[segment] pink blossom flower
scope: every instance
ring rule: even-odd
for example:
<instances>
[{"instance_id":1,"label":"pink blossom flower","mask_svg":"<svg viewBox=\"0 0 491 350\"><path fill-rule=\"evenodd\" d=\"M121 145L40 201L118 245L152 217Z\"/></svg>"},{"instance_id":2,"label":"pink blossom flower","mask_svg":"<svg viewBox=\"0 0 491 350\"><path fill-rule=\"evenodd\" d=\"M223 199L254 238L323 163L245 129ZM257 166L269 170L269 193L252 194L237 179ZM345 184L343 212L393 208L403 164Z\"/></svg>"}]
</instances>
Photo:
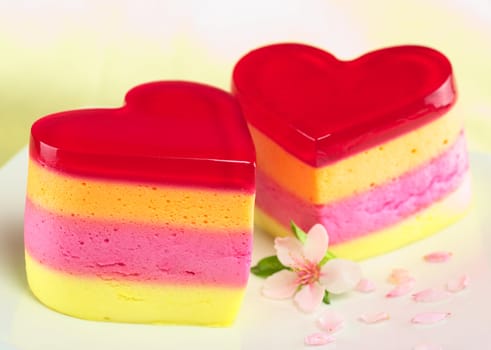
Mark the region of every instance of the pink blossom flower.
<instances>
[{"instance_id":1,"label":"pink blossom flower","mask_svg":"<svg viewBox=\"0 0 491 350\"><path fill-rule=\"evenodd\" d=\"M303 312L312 312L322 301L326 290L333 294L342 294L354 288L361 279L361 270L357 264L348 260L336 258L328 260L325 264L321 264L328 249L328 234L322 225L316 224L309 231L303 244L298 240L292 237L275 238L275 247L279 261L289 269L282 270L272 275L266 279L263 289L263 294L268 297L278 299L294 297L294 302Z\"/></svg>"}]
</instances>

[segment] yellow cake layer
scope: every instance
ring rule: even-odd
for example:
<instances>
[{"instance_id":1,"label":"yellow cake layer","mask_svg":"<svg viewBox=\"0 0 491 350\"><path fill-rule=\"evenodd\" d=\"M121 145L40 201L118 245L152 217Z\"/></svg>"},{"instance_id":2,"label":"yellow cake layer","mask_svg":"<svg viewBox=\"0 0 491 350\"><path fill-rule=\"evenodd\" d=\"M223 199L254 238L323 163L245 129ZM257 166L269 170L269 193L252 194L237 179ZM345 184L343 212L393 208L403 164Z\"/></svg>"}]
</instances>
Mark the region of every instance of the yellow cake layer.
<instances>
[{"instance_id":1,"label":"yellow cake layer","mask_svg":"<svg viewBox=\"0 0 491 350\"><path fill-rule=\"evenodd\" d=\"M70 275L53 270L43 265L33 258L26 252L25 258L28 283L35 296L44 304L50 308L68 315L90 320L141 323L155 323L194 324L216 326L226 326L233 323L241 305L245 289L203 286L192 286L164 285L113 280L108 280Z\"/></svg>"},{"instance_id":2,"label":"yellow cake layer","mask_svg":"<svg viewBox=\"0 0 491 350\"><path fill-rule=\"evenodd\" d=\"M427 125L381 145L326 166L317 168L310 166L293 156L261 132L249 125L257 151L257 165L260 170L288 191L307 201L317 204L323 204L362 192L370 188L381 184L423 164L429 160L441 154L454 143L462 129L462 119L458 117L459 113L452 109L451 111Z\"/></svg>"},{"instance_id":3,"label":"yellow cake layer","mask_svg":"<svg viewBox=\"0 0 491 350\"><path fill-rule=\"evenodd\" d=\"M425 210L383 230L343 243L329 246L329 250L337 256L354 260L360 260L388 252L428 236L453 223L465 215L469 206L471 199L471 184L470 173L468 173L462 183L457 190L450 194L440 201L435 203ZM255 222L258 227L269 233L279 236L286 236L291 235L291 231L283 226L275 220L256 207L255 212Z\"/></svg>"},{"instance_id":4,"label":"yellow cake layer","mask_svg":"<svg viewBox=\"0 0 491 350\"><path fill-rule=\"evenodd\" d=\"M175 227L183 227L213 230L235 230L240 231L252 229L252 221L254 198L252 194L209 189L145 185L74 177L53 171L45 167L40 166L37 162L29 160L27 195L31 201L43 208L55 213L101 219L132 221L163 225L167 223Z\"/></svg>"}]
</instances>

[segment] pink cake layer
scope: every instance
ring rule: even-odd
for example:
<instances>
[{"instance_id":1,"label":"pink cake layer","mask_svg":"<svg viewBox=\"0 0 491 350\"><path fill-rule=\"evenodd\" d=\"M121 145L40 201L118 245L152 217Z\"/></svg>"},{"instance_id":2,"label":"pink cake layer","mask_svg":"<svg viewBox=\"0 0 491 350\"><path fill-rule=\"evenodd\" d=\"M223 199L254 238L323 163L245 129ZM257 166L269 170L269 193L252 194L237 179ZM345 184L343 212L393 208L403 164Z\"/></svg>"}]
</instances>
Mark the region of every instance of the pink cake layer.
<instances>
[{"instance_id":1,"label":"pink cake layer","mask_svg":"<svg viewBox=\"0 0 491 350\"><path fill-rule=\"evenodd\" d=\"M257 171L257 189L256 206L269 216L285 226L292 220L298 225L306 229L319 222L323 224L329 232L330 240L333 244L345 242L371 233L392 225L408 217L429 206L457 189L462 182L469 168L464 135L462 133L454 143L444 153L430 161L426 164L384 184L365 192L324 205L316 205L297 197L284 189L261 171Z\"/></svg>"},{"instance_id":2,"label":"pink cake layer","mask_svg":"<svg viewBox=\"0 0 491 350\"><path fill-rule=\"evenodd\" d=\"M202 284L241 287L246 286L252 241L250 232L221 232L217 233L201 232L195 229L182 229L175 227L161 227L153 225L127 222L115 222L55 214L44 209L27 200L25 211L25 235L26 249L33 258L50 268L67 273L86 276L95 276L105 279L120 279L138 281L149 283Z\"/></svg>"}]
</instances>

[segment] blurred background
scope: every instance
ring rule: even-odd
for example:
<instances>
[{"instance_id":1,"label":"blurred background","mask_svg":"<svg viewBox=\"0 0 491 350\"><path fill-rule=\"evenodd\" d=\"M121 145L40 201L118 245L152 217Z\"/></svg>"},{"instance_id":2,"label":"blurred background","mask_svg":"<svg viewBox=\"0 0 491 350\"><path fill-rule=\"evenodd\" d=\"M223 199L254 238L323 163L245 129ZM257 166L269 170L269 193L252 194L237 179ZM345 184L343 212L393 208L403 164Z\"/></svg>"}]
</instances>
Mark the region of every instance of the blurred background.
<instances>
[{"instance_id":1,"label":"blurred background","mask_svg":"<svg viewBox=\"0 0 491 350\"><path fill-rule=\"evenodd\" d=\"M236 1L163 0L159 1L33 0L0 0L0 166L28 142L30 124L43 115L58 111L85 107L121 105L125 92L133 86L144 82L165 79L184 79L207 83L228 89L233 65L246 52L258 46L275 42L298 41L321 47L344 59L350 59L372 50L389 45L416 44L431 46L445 53L452 61L460 94L458 105L465 117L471 150L491 152L491 0L258 0Z\"/></svg>"}]
</instances>

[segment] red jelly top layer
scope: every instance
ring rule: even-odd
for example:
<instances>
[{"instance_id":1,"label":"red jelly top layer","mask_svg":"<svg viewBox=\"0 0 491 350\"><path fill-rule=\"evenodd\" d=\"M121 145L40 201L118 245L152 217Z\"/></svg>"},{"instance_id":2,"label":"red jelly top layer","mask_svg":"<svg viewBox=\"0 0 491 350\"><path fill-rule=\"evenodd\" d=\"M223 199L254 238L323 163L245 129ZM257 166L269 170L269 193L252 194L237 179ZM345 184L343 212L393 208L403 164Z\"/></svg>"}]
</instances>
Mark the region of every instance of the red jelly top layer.
<instances>
[{"instance_id":1,"label":"red jelly top layer","mask_svg":"<svg viewBox=\"0 0 491 350\"><path fill-rule=\"evenodd\" d=\"M456 98L451 65L446 57L433 49L417 46L404 46L387 48L372 52L351 61L340 61L330 54L314 47L297 44L278 44L257 49L244 56L236 65L233 73L232 90L239 101L248 122L300 160L314 167L321 167L377 145L415 129L439 117L452 106Z\"/></svg>"},{"instance_id":2,"label":"red jelly top layer","mask_svg":"<svg viewBox=\"0 0 491 350\"><path fill-rule=\"evenodd\" d=\"M199 84L184 82L156 82L138 86L127 93L125 106L117 109L88 109L63 112L47 116L34 123L31 130L30 154L31 158L58 171L74 175L131 181L171 184L253 191L255 186L255 153L251 138L237 102L230 94L215 88Z\"/></svg>"}]
</instances>

